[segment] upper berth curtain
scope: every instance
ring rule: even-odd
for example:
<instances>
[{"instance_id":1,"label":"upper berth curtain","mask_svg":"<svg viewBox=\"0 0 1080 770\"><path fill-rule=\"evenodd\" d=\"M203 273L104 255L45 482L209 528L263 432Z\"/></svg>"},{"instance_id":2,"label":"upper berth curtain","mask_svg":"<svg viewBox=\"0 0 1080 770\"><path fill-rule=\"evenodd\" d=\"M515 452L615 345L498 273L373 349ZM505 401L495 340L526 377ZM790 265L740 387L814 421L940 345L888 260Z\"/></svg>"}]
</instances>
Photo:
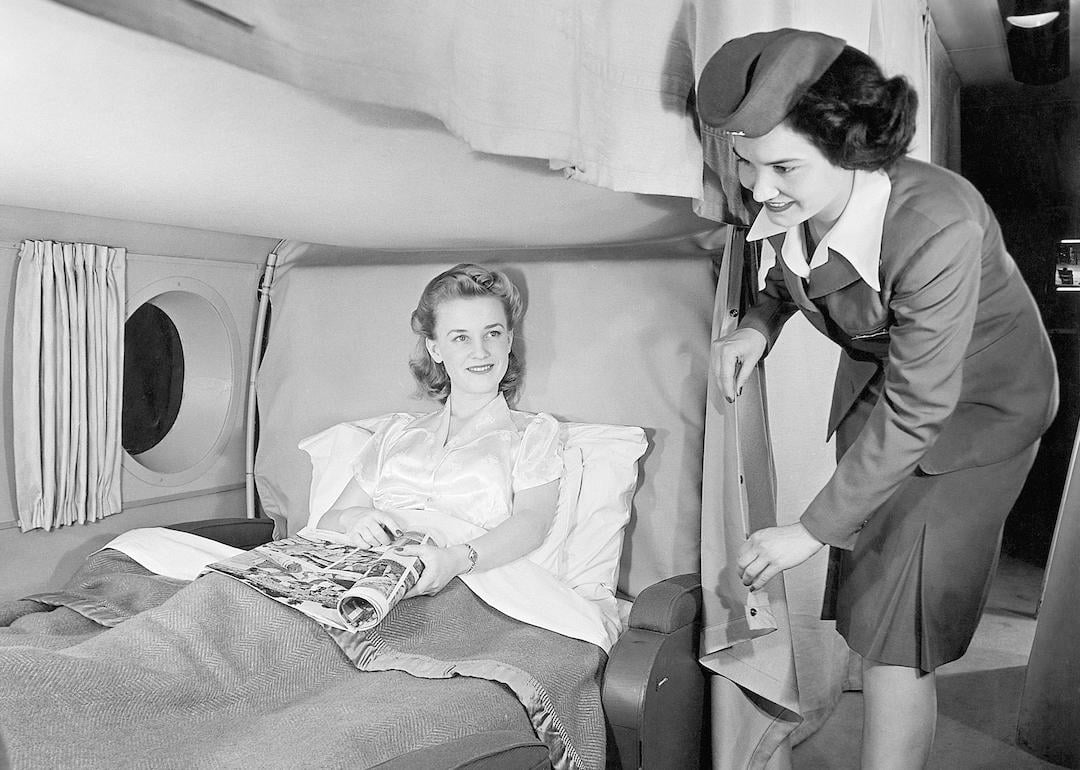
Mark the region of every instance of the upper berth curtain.
<instances>
[{"instance_id":1,"label":"upper berth curtain","mask_svg":"<svg viewBox=\"0 0 1080 770\"><path fill-rule=\"evenodd\" d=\"M121 427L126 250L97 245L26 240L19 251L13 329L13 416L18 523L23 531L95 521L120 510Z\"/></svg>"},{"instance_id":2,"label":"upper berth curtain","mask_svg":"<svg viewBox=\"0 0 1080 770\"><path fill-rule=\"evenodd\" d=\"M692 91L702 67L723 42L743 34L787 25L815 29L842 37L879 59L889 73L907 74L927 105L926 0L539 0L509 4L500 0L354 0L203 0L194 4L169 0L60 0L60 2L184 45L297 86L336 98L382 104L431 114L474 149L488 153L545 159L572 178L618 191L688 197L702 216L731 222L719 180L705 170L692 107ZM929 145L922 122L915 146L920 155Z\"/></svg>"}]
</instances>

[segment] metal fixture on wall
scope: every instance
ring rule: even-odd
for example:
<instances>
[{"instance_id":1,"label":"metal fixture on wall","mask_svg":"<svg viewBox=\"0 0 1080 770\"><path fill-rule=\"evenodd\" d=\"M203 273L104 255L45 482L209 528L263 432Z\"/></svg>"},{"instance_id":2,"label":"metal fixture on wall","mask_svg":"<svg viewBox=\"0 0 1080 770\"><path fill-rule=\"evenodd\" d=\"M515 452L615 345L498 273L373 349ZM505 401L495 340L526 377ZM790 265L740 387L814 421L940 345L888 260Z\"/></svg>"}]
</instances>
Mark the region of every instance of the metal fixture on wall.
<instances>
[{"instance_id":1,"label":"metal fixture on wall","mask_svg":"<svg viewBox=\"0 0 1080 770\"><path fill-rule=\"evenodd\" d=\"M1070 55L1069 30L1069 0L998 0L1005 26L1007 46L1014 79L1022 83L1042 85L1058 82L1068 76Z\"/></svg>"}]
</instances>

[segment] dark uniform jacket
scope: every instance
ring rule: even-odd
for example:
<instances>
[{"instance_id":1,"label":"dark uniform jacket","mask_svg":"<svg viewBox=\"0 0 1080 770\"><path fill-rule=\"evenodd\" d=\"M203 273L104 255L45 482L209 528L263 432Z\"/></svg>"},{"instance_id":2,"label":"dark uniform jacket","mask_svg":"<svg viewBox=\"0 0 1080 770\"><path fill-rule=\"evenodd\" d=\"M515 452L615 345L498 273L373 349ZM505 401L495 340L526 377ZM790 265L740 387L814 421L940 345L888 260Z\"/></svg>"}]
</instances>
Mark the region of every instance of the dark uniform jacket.
<instances>
[{"instance_id":1,"label":"dark uniform jacket","mask_svg":"<svg viewBox=\"0 0 1080 770\"><path fill-rule=\"evenodd\" d=\"M980 194L963 178L937 166L906 158L897 162L888 173L892 186L882 230L878 291L863 281L846 257L830 249L828 262L811 270L805 282L780 259L784 232L768 239L778 256L755 303L740 324L763 332L771 346L788 316L800 309L812 324L842 347L832 400L828 434L832 435L876 374L882 391L861 431L841 452L835 473L801 517L804 525L818 540L850 549L860 528L911 473L941 474L1008 459L1037 440L1052 421L1058 402L1056 368L1050 344L1032 296L1003 243L1000 228Z\"/></svg>"}]
</instances>

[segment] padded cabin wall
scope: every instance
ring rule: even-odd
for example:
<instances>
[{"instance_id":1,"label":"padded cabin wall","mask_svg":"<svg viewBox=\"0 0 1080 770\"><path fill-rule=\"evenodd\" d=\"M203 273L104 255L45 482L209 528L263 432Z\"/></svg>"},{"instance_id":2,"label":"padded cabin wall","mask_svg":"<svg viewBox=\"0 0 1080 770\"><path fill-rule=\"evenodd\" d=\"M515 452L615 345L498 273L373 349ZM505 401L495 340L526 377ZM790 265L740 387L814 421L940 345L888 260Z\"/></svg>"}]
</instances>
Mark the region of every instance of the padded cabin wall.
<instances>
[{"instance_id":1,"label":"padded cabin wall","mask_svg":"<svg viewBox=\"0 0 1080 770\"><path fill-rule=\"evenodd\" d=\"M290 535L306 524L311 462L296 446L300 439L336 423L398 411L423 411L435 405L412 397L415 387L405 363L416 345L407 317L427 280L458 261L492 263L507 271L526 295L529 312L515 335L515 348L525 356L527 373L519 409L548 412L565 421L637 425L645 428L650 442L633 502L634 512L624 542L620 589L630 597L657 580L698 569L704 405L715 278L709 250L693 238L681 241L587 249L539 249L386 253L311 248L293 265L286 249L275 282L269 344L258 381L260 437L255 480L266 509Z\"/></svg>"},{"instance_id":2,"label":"padded cabin wall","mask_svg":"<svg viewBox=\"0 0 1080 770\"><path fill-rule=\"evenodd\" d=\"M232 487L222 491L130 507L97 523L65 527L49 532L36 531L21 533L16 524L16 497L12 448L11 338L18 247L23 239L93 242L125 247L134 254L128 260L139 260L139 254L165 255L187 259L192 274L198 273L196 259L234 262L237 268L248 267L255 277L260 271L259 265L277 241L211 232L5 206L0 206L0 296L4 300L3 333L0 337L0 395L0 430L3 436L0 453L0 598L12 598L40 590L69 576L87 553L100 547L117 534L135 527L156 526L183 520L244 515L243 466L223 486ZM257 278L251 283L249 317L252 322L256 304ZM238 329L250 326L238 319Z\"/></svg>"}]
</instances>

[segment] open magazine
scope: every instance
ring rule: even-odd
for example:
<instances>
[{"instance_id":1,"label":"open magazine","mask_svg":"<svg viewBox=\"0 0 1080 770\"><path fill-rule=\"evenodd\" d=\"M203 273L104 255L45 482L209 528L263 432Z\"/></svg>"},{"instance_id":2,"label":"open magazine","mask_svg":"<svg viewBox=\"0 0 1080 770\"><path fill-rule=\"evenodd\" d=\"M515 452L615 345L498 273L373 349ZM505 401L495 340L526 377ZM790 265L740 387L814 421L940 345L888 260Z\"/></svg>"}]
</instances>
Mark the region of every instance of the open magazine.
<instances>
[{"instance_id":1,"label":"open magazine","mask_svg":"<svg viewBox=\"0 0 1080 770\"><path fill-rule=\"evenodd\" d=\"M419 558L398 555L391 549L408 544L435 544L427 534L409 531L395 538L389 545L370 549L300 536L273 541L225 560L208 565L208 569L228 575L249 585L276 601L299 610L318 621L346 631L365 631L379 624L421 576L424 564Z\"/></svg>"}]
</instances>

